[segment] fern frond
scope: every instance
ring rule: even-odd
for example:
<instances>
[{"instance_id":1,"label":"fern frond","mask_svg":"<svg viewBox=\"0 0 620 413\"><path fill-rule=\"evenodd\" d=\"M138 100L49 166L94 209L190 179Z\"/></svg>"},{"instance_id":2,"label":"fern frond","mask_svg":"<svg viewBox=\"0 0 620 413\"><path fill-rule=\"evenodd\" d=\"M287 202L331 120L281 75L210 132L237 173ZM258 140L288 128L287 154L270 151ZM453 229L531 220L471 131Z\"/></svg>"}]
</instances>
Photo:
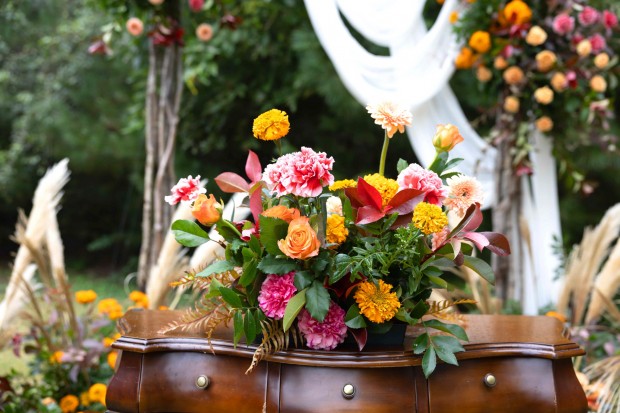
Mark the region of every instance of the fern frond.
<instances>
[{"instance_id":1,"label":"fern frond","mask_svg":"<svg viewBox=\"0 0 620 413\"><path fill-rule=\"evenodd\" d=\"M478 304L474 299L464 299L452 300L448 299L439 301L429 301L428 303L430 306L426 313L428 315L437 315L442 312L452 307L463 304Z\"/></svg>"},{"instance_id":2,"label":"fern frond","mask_svg":"<svg viewBox=\"0 0 620 413\"><path fill-rule=\"evenodd\" d=\"M250 367L246 370L245 374L251 373L261 360L271 354L288 349L292 339L294 345L298 346L298 339L301 343L302 336L296 326L292 326L287 332L283 331L281 320L268 319L260 321L263 338L260 345L259 345L254 353Z\"/></svg>"}]
</instances>

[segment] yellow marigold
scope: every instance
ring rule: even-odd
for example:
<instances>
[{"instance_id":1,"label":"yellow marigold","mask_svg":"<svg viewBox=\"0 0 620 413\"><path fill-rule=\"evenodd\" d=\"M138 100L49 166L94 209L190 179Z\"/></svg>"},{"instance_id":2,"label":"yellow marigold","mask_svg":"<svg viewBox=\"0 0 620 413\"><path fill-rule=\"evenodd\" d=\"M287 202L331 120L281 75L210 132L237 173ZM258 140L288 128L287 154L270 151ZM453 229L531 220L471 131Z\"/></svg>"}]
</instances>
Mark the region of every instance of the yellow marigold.
<instances>
[{"instance_id":1,"label":"yellow marigold","mask_svg":"<svg viewBox=\"0 0 620 413\"><path fill-rule=\"evenodd\" d=\"M107 390L107 386L102 383L95 383L89 388L88 393L88 397L91 403L99 403L105 405L105 399Z\"/></svg>"},{"instance_id":2,"label":"yellow marigold","mask_svg":"<svg viewBox=\"0 0 620 413\"><path fill-rule=\"evenodd\" d=\"M255 138L263 140L277 140L287 135L290 129L290 124L286 112L276 109L272 109L266 112L265 112L254 119L252 131Z\"/></svg>"},{"instance_id":3,"label":"yellow marigold","mask_svg":"<svg viewBox=\"0 0 620 413\"><path fill-rule=\"evenodd\" d=\"M141 307L144 308L148 307L149 302L148 297L144 292L136 290L133 290L129 295L129 299L135 303L137 307Z\"/></svg>"},{"instance_id":4,"label":"yellow marigold","mask_svg":"<svg viewBox=\"0 0 620 413\"><path fill-rule=\"evenodd\" d=\"M471 36L469 40L468 45L475 51L479 53L485 53L489 51L491 47L491 37L489 33L485 31L475 31Z\"/></svg>"},{"instance_id":5,"label":"yellow marigold","mask_svg":"<svg viewBox=\"0 0 620 413\"><path fill-rule=\"evenodd\" d=\"M102 341L104 346L106 347L110 347L119 337L120 339L120 335L121 334L117 333L113 336L109 337L104 337Z\"/></svg>"},{"instance_id":6,"label":"yellow marigold","mask_svg":"<svg viewBox=\"0 0 620 413\"><path fill-rule=\"evenodd\" d=\"M476 60L477 56L474 54L473 50L467 47L463 47L458 55L455 59L455 65L457 69L467 69L471 68Z\"/></svg>"},{"instance_id":7,"label":"yellow marigold","mask_svg":"<svg viewBox=\"0 0 620 413\"><path fill-rule=\"evenodd\" d=\"M504 19L510 24L515 25L519 25L530 22L532 16L532 12L530 8L524 1L520 0L513 0L505 6L502 14Z\"/></svg>"},{"instance_id":8,"label":"yellow marigold","mask_svg":"<svg viewBox=\"0 0 620 413\"><path fill-rule=\"evenodd\" d=\"M81 393L79 398L80 400L80 404L84 407L86 407L90 405L90 401L88 393L88 391L85 391Z\"/></svg>"},{"instance_id":9,"label":"yellow marigold","mask_svg":"<svg viewBox=\"0 0 620 413\"><path fill-rule=\"evenodd\" d=\"M64 354L62 351L55 351L50 357L50 361L52 364L57 363L55 364L59 364L62 362L62 358Z\"/></svg>"},{"instance_id":10,"label":"yellow marigold","mask_svg":"<svg viewBox=\"0 0 620 413\"><path fill-rule=\"evenodd\" d=\"M108 298L101 300L98 304L98 313L107 315L110 319L114 320L120 318L123 314L123 310L121 305L116 299L112 298Z\"/></svg>"},{"instance_id":11,"label":"yellow marigold","mask_svg":"<svg viewBox=\"0 0 620 413\"><path fill-rule=\"evenodd\" d=\"M459 15L457 11L452 11L450 15L449 16L449 22L452 24L456 23L458 21Z\"/></svg>"},{"instance_id":12,"label":"yellow marigold","mask_svg":"<svg viewBox=\"0 0 620 413\"><path fill-rule=\"evenodd\" d=\"M94 302L96 300L97 296L96 292L92 290L80 290L75 293L75 298L77 303L82 304L86 304Z\"/></svg>"},{"instance_id":13,"label":"yellow marigold","mask_svg":"<svg viewBox=\"0 0 620 413\"><path fill-rule=\"evenodd\" d=\"M380 194L382 198L382 205L385 207L396 194L398 192L399 186L396 180L387 178L377 173L364 176L364 180L369 184L375 188Z\"/></svg>"},{"instance_id":14,"label":"yellow marigold","mask_svg":"<svg viewBox=\"0 0 620 413\"><path fill-rule=\"evenodd\" d=\"M423 233L427 235L439 232L448 224L448 218L439 206L425 202L420 202L414 209L412 222L416 228L420 229Z\"/></svg>"},{"instance_id":15,"label":"yellow marigold","mask_svg":"<svg viewBox=\"0 0 620 413\"><path fill-rule=\"evenodd\" d=\"M79 400L77 396L70 394L61 398L59 406L62 412L63 413L74 413L78 407L79 405Z\"/></svg>"},{"instance_id":16,"label":"yellow marigold","mask_svg":"<svg viewBox=\"0 0 620 413\"><path fill-rule=\"evenodd\" d=\"M392 286L379 279L377 284L370 282L364 282L359 285L355 294L354 298L360 309L360 313L369 320L376 323L382 323L391 319L395 316L400 306L396 293L391 292Z\"/></svg>"},{"instance_id":17,"label":"yellow marigold","mask_svg":"<svg viewBox=\"0 0 620 413\"><path fill-rule=\"evenodd\" d=\"M336 191L342 189L350 188L354 188L357 187L357 181L350 179L343 179L345 180L340 180L336 181L331 185L329 186L329 190L332 191Z\"/></svg>"},{"instance_id":18,"label":"yellow marigold","mask_svg":"<svg viewBox=\"0 0 620 413\"><path fill-rule=\"evenodd\" d=\"M116 364L118 356L118 352L116 351L111 351L107 356L107 362L110 367L110 368L114 370L116 368Z\"/></svg>"},{"instance_id":19,"label":"yellow marigold","mask_svg":"<svg viewBox=\"0 0 620 413\"><path fill-rule=\"evenodd\" d=\"M345 219L342 215L332 214L327 217L327 221L326 238L328 243L337 244L342 244L346 239L349 233L349 232L345 225Z\"/></svg>"}]
</instances>

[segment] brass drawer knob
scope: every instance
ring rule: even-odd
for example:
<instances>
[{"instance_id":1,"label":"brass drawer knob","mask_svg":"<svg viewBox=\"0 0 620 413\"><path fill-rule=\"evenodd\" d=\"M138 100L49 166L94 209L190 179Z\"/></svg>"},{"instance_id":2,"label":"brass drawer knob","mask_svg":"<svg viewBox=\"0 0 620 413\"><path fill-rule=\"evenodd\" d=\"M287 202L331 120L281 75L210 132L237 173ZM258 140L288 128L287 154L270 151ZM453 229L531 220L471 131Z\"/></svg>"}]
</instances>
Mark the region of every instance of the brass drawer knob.
<instances>
[{"instance_id":1,"label":"brass drawer knob","mask_svg":"<svg viewBox=\"0 0 620 413\"><path fill-rule=\"evenodd\" d=\"M205 389L209 386L210 382L209 378L205 375L198 376L195 382L196 387L200 388L201 389Z\"/></svg>"},{"instance_id":2,"label":"brass drawer knob","mask_svg":"<svg viewBox=\"0 0 620 413\"><path fill-rule=\"evenodd\" d=\"M343 397L347 399L351 399L355 396L356 390L354 385L349 383L348 383L343 386L342 393Z\"/></svg>"},{"instance_id":3,"label":"brass drawer knob","mask_svg":"<svg viewBox=\"0 0 620 413\"><path fill-rule=\"evenodd\" d=\"M496 377L493 374L489 373L485 375L483 380L485 385L488 387L494 387L497 383Z\"/></svg>"}]
</instances>

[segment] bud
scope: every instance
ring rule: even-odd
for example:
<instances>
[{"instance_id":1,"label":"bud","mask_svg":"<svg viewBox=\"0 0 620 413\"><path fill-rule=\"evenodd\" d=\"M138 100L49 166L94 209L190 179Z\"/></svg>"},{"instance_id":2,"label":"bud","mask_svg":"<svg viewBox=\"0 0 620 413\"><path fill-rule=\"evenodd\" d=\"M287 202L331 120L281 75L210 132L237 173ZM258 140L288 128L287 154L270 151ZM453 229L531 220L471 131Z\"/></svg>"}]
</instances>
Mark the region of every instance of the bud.
<instances>
[{"instance_id":1,"label":"bud","mask_svg":"<svg viewBox=\"0 0 620 413\"><path fill-rule=\"evenodd\" d=\"M432 142L438 153L443 152L448 152L452 150L456 145L464 140L457 127L451 124L446 124L444 125L438 125L436 132L432 140Z\"/></svg>"},{"instance_id":2,"label":"bud","mask_svg":"<svg viewBox=\"0 0 620 413\"><path fill-rule=\"evenodd\" d=\"M219 204L211 193L208 198L205 194L200 194L194 202L192 209L192 215L202 224L207 226L215 224L216 222L220 220L223 206Z\"/></svg>"}]
</instances>

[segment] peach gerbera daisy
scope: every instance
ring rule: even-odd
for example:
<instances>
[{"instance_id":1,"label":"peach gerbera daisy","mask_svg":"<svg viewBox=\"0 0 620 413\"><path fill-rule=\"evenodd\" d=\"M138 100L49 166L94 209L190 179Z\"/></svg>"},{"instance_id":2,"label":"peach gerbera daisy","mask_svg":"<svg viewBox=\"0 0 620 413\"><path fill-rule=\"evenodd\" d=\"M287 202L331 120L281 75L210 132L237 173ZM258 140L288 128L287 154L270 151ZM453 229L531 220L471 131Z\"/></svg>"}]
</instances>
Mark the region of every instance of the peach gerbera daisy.
<instances>
[{"instance_id":1,"label":"peach gerbera daisy","mask_svg":"<svg viewBox=\"0 0 620 413\"><path fill-rule=\"evenodd\" d=\"M477 203L481 204L484 196L482 187L479 181L475 178L462 175L458 175L447 179L448 195L443 201L443 203L446 207L460 216L463 216L467 210L472 204Z\"/></svg>"},{"instance_id":2,"label":"peach gerbera daisy","mask_svg":"<svg viewBox=\"0 0 620 413\"><path fill-rule=\"evenodd\" d=\"M365 107L375 121L375 124L380 125L385 130L388 137L390 138L398 131L404 134L404 127L411 125L412 119L412 115L410 111L404 107L392 102L387 101L377 104L370 104Z\"/></svg>"}]
</instances>

